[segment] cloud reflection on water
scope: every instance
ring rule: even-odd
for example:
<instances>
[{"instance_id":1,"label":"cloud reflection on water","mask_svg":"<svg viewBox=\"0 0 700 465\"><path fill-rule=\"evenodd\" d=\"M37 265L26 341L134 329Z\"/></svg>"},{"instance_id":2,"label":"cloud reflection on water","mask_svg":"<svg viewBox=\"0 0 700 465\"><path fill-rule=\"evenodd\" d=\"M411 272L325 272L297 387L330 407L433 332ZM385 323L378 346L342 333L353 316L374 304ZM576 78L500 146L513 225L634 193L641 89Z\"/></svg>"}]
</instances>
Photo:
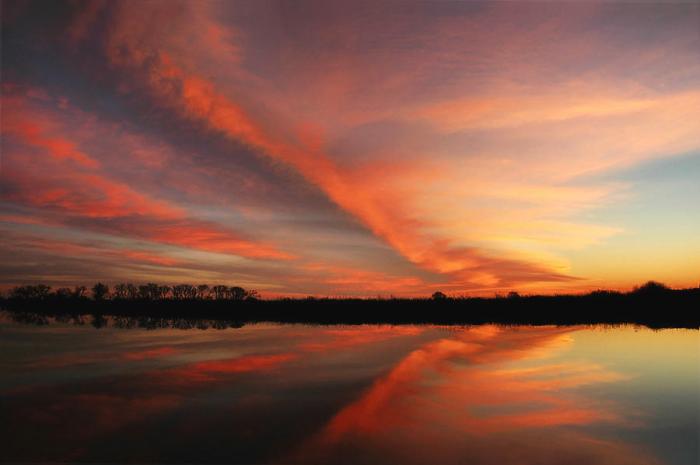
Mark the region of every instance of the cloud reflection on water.
<instances>
[{"instance_id":1,"label":"cloud reflection on water","mask_svg":"<svg viewBox=\"0 0 700 465\"><path fill-rule=\"evenodd\" d=\"M101 336L92 343L104 351L104 357L75 357L75 341L99 333L87 327L68 329L74 339L66 339L65 329L42 328L35 336L44 338L55 349L49 357L45 350L33 355L34 382L3 390L2 436L9 439L8 457L13 460L47 460L183 462L242 462L363 463L598 464L635 465L659 463L651 452L606 431L644 426L636 409L588 391L633 380L633 374L612 369L599 360L570 355L582 327L515 327L483 326L457 329L401 326L326 327L259 325L222 331L190 331L164 330L157 332L115 330L111 338ZM118 371L94 374L100 364L120 367Z\"/></svg>"}]
</instances>

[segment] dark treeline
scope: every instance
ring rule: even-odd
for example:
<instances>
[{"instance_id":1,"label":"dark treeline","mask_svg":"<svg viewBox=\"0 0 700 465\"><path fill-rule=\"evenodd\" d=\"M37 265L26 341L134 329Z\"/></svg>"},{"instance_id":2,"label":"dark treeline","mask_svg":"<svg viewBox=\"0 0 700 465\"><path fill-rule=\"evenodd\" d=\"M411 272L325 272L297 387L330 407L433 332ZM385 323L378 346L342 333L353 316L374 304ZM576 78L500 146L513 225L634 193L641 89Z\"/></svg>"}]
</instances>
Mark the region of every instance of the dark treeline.
<instances>
[{"instance_id":1,"label":"dark treeline","mask_svg":"<svg viewBox=\"0 0 700 465\"><path fill-rule=\"evenodd\" d=\"M258 299L258 293L238 287L195 285L162 286L154 283L142 285L120 284L112 289L98 282L89 293L86 287L52 289L48 286L40 285L15 287L0 299L0 307L10 312L61 317L76 317L81 314L110 315L118 317L234 321L240 323L263 321L326 324L386 323L391 324L475 324L490 323L513 324L638 324L656 328L670 327L699 328L700 288L672 289L658 283L650 282L627 293L600 290L581 295L543 295L521 296L514 292L490 298L476 297L450 297L437 291L431 298L414 298L366 299L354 298Z\"/></svg>"},{"instance_id":2,"label":"dark treeline","mask_svg":"<svg viewBox=\"0 0 700 465\"><path fill-rule=\"evenodd\" d=\"M87 286L76 286L72 288L62 287L54 290L49 286L43 284L18 286L11 289L7 294L7 300L25 302L29 301L64 302L88 301L90 297L95 301L116 300L120 301L129 300L157 301L170 300L231 300L236 301L258 299L258 292L254 290L247 290L241 287L220 285L210 286L206 284L195 285L189 284L181 284L172 286L150 283L137 285L130 283L118 283L112 290L108 285L98 282L88 290Z\"/></svg>"}]
</instances>

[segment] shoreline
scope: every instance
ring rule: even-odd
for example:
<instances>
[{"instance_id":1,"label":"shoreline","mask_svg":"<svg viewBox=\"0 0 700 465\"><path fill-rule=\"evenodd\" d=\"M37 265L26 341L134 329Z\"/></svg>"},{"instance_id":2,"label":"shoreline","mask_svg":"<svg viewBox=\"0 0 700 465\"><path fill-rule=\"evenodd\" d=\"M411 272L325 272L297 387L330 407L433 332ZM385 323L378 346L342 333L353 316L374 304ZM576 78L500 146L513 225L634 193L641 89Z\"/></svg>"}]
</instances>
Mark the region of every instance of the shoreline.
<instances>
[{"instance_id":1,"label":"shoreline","mask_svg":"<svg viewBox=\"0 0 700 465\"><path fill-rule=\"evenodd\" d=\"M636 324L655 329L668 328L699 328L700 322L700 288L649 292L616 293L604 291L581 295L528 296L482 298L398 299L341 299L325 298L258 300L237 300L165 299L161 300L117 299L96 301L88 298L59 300L50 298L33 300L29 299L0 299L0 309L16 315L37 315L63 317L93 315L136 318L228 321L240 324L266 322L314 324L398 324L476 325L481 324L527 325Z\"/></svg>"}]
</instances>

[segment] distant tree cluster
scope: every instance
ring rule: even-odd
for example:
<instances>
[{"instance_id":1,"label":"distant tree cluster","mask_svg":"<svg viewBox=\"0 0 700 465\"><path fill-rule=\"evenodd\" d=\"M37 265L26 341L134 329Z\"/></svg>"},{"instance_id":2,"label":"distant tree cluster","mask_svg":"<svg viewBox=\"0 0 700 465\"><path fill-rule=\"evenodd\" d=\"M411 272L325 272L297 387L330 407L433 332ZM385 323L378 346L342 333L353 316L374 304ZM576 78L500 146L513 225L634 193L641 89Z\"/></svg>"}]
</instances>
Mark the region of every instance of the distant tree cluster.
<instances>
[{"instance_id":1,"label":"distant tree cluster","mask_svg":"<svg viewBox=\"0 0 700 465\"><path fill-rule=\"evenodd\" d=\"M171 286L152 283L143 284L123 283L116 284L113 289L104 283L98 282L91 289L91 296L95 301L110 300L135 300L150 301L173 300L229 300L233 301L256 300L260 297L256 290L247 290L238 286L215 285L211 286L204 284L197 285L187 284L182 284ZM36 285L25 285L12 288L8 293L8 298L20 300L48 300L52 299L65 300L75 300L88 299L88 288L84 286L76 286L72 289L65 287L58 288L53 291L51 287L43 284Z\"/></svg>"}]
</instances>

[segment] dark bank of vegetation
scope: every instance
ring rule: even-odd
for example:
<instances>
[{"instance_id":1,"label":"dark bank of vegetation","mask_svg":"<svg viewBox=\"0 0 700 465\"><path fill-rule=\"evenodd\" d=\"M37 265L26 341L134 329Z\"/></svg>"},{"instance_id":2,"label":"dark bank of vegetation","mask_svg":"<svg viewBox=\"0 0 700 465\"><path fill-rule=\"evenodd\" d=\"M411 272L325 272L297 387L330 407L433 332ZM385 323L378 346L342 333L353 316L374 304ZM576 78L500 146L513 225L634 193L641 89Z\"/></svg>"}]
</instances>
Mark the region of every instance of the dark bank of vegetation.
<instances>
[{"instance_id":1,"label":"dark bank of vegetation","mask_svg":"<svg viewBox=\"0 0 700 465\"><path fill-rule=\"evenodd\" d=\"M10 312L19 320L31 319L30 315L76 318L80 315L91 314L99 318L104 315L124 318L178 321L199 321L206 320L227 322L224 327L263 321L324 324L388 323L392 324L421 323L444 324L479 324L486 323L542 325L605 324L633 323L655 328L673 327L699 328L700 288L671 289L657 282L649 282L627 293L601 290L582 295L541 295L521 296L516 293L488 298L478 297L450 297L438 291L429 298L391 298L387 299L317 298L261 300L257 292L237 287L181 284L176 286L167 286L151 283L142 285L118 284L111 289L105 284L97 283L89 290L83 286L56 289L43 285L18 286L0 298L0 308Z\"/></svg>"}]
</instances>

